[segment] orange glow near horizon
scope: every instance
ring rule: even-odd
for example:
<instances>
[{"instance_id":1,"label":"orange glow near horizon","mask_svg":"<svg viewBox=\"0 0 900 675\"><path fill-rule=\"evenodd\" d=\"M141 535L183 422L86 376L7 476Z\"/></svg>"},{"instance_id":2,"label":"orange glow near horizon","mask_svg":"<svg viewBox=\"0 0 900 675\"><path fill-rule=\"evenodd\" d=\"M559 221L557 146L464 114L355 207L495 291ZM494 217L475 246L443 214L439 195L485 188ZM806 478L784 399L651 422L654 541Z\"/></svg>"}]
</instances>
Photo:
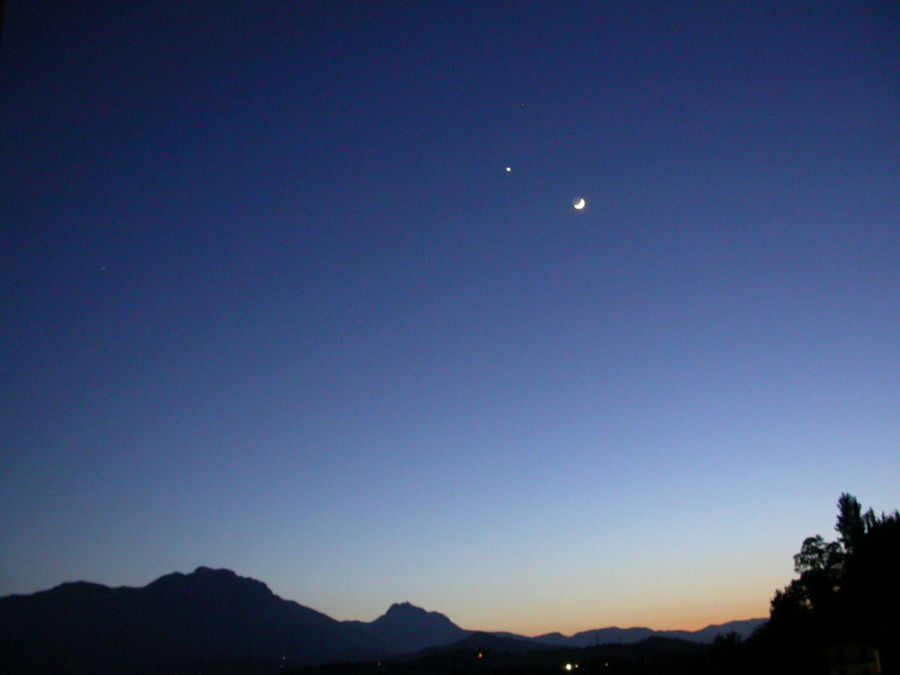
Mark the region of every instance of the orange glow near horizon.
<instances>
[{"instance_id":1,"label":"orange glow near horizon","mask_svg":"<svg viewBox=\"0 0 900 675\"><path fill-rule=\"evenodd\" d=\"M694 603L677 603L663 599L654 606L647 600L636 601L630 606L608 604L604 609L579 608L567 613L545 609L520 618L517 622L504 621L494 615L486 622L469 621L460 616L457 624L467 629L490 631L507 631L532 637L553 632L571 635L585 631L613 627L627 628L643 627L658 631L673 630L697 631L709 626L735 621L768 617L771 594L760 597L741 597L735 594L728 598L698 597Z\"/></svg>"},{"instance_id":2,"label":"orange glow near horizon","mask_svg":"<svg viewBox=\"0 0 900 675\"><path fill-rule=\"evenodd\" d=\"M725 612L713 614L696 614L691 621L682 621L676 617L662 617L656 620L627 619L605 619L601 617L595 621L587 623L561 625L541 623L528 623L499 627L480 627L473 629L488 632L504 631L529 637L533 637L557 632L567 636L589 631L612 627L625 628L646 628L656 631L669 631L680 630L692 632L701 630L711 625L718 625L736 621L755 619L767 619L769 615L768 603L758 611L747 611L737 614L733 614Z\"/></svg>"}]
</instances>

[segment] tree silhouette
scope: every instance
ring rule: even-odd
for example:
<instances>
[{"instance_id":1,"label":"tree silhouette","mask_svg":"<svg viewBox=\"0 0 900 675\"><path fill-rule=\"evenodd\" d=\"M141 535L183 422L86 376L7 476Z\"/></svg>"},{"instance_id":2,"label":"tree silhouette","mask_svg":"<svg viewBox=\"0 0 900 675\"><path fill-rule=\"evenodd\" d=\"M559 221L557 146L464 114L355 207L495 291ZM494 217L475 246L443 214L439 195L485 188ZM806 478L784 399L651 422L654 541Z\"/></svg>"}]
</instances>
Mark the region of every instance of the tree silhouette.
<instances>
[{"instance_id":1,"label":"tree silhouette","mask_svg":"<svg viewBox=\"0 0 900 675\"><path fill-rule=\"evenodd\" d=\"M811 611L827 611L835 599L835 595L840 587L844 557L840 545L835 542L827 542L818 534L804 541L800 552L794 556L795 570L800 576L798 585L804 594L804 600Z\"/></svg>"},{"instance_id":2,"label":"tree silhouette","mask_svg":"<svg viewBox=\"0 0 900 675\"><path fill-rule=\"evenodd\" d=\"M826 542L821 535L805 539L800 552L794 556L795 571L802 576L809 574L824 574L835 577L839 575L843 559L841 548L836 542Z\"/></svg>"},{"instance_id":3,"label":"tree silhouette","mask_svg":"<svg viewBox=\"0 0 900 675\"><path fill-rule=\"evenodd\" d=\"M835 529L839 535L838 541L828 542L820 535L806 538L793 560L798 577L782 590L777 590L772 600L770 620L758 641L765 643L772 659L780 659L796 670L813 672L816 654L825 647L843 642L858 642L881 649L884 672L900 672L900 655L893 646L900 631L900 620L896 609L900 604L900 514L896 511L878 518L871 509L863 513L859 501L849 493L843 493L838 501L838 515Z\"/></svg>"},{"instance_id":4,"label":"tree silhouette","mask_svg":"<svg viewBox=\"0 0 900 675\"><path fill-rule=\"evenodd\" d=\"M847 493L842 493L838 501L839 513L835 529L840 534L839 541L845 553L852 554L861 541L865 534L866 528L861 512L861 505L855 497ZM867 515L872 514L870 509Z\"/></svg>"}]
</instances>

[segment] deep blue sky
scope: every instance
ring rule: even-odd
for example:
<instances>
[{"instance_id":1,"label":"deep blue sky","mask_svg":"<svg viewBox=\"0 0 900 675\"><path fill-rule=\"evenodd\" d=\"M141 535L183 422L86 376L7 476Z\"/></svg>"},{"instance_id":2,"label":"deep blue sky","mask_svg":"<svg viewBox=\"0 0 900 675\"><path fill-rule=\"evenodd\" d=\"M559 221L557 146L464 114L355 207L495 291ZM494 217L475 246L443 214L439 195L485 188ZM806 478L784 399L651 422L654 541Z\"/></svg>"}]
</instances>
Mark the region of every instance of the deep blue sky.
<instances>
[{"instance_id":1,"label":"deep blue sky","mask_svg":"<svg viewBox=\"0 0 900 675\"><path fill-rule=\"evenodd\" d=\"M7 8L0 64L0 496L0 594L36 591L73 578L133 586L205 563L260 578L280 594L340 618L371 619L399 599L443 611L465 627L540 632L622 624L688 628L767 612L770 595L792 577L791 557L807 534L833 535L835 500L846 489L880 512L900 506L900 12L896 3L166 2L12 2ZM578 195L589 200L584 213L571 209Z\"/></svg>"}]
</instances>

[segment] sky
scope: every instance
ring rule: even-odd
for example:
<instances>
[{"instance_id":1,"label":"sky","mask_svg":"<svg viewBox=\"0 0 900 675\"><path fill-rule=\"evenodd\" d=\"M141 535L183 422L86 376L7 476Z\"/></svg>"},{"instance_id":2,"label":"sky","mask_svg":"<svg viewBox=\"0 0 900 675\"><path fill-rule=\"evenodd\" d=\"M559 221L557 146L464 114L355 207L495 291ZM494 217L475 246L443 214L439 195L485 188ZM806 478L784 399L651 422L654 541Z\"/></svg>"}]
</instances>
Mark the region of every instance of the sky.
<instances>
[{"instance_id":1,"label":"sky","mask_svg":"<svg viewBox=\"0 0 900 675\"><path fill-rule=\"evenodd\" d=\"M836 500L845 490L879 513L900 505L900 5L886 3L700 2L10 2L6 4L0 60L0 593L33 593L73 579L139 587L164 574L209 565L263 580L278 594L341 619L372 620L400 600L445 613L461 627L535 634L616 625L691 629L734 619L767 616L770 598L793 577L792 558L806 536L835 537Z\"/></svg>"}]
</instances>

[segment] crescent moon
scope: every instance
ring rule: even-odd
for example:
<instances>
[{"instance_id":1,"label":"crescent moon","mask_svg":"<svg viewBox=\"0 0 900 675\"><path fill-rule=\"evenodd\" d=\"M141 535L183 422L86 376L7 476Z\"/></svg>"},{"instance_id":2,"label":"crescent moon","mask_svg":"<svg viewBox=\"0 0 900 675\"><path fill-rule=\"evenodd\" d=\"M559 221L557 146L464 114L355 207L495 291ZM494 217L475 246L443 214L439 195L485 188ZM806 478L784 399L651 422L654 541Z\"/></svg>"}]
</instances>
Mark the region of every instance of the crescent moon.
<instances>
[{"instance_id":1,"label":"crescent moon","mask_svg":"<svg viewBox=\"0 0 900 675\"><path fill-rule=\"evenodd\" d=\"M586 201L582 198L578 198L573 204L574 208L577 210L583 210L586 205Z\"/></svg>"}]
</instances>

